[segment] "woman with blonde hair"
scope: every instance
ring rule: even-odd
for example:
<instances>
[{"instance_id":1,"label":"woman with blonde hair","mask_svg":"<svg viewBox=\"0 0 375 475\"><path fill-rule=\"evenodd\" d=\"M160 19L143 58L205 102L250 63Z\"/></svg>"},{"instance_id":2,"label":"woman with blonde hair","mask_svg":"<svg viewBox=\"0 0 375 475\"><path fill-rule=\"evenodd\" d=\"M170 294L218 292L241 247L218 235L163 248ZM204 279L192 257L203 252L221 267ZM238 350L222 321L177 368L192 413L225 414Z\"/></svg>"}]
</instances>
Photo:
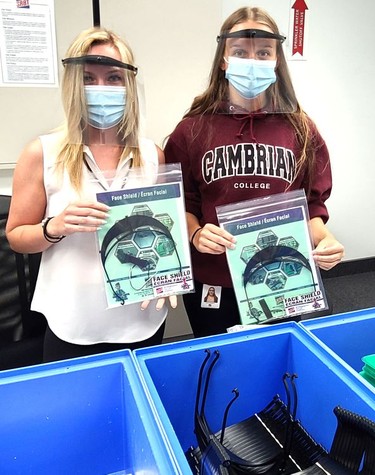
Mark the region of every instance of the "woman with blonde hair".
<instances>
[{"instance_id":1,"label":"woman with blonde hair","mask_svg":"<svg viewBox=\"0 0 375 475\"><path fill-rule=\"evenodd\" d=\"M43 252L32 308L44 314L48 323L44 348L44 360L49 361L125 348L133 348L161 343L167 310L163 299L107 309L102 268L96 240L96 232L106 221L110 208L96 200L96 193L126 187L129 172L136 167L141 169L146 183L155 182L159 164L164 162L163 153L153 142L140 136L140 117L137 87L137 70L130 47L116 34L103 28L90 28L80 33L70 46L63 61L62 98L66 119L61 128L38 138L25 148L19 159L14 173L13 192L7 228L7 237L14 251L25 253ZM176 297L170 297L171 305L176 306Z\"/></svg>"}]
</instances>

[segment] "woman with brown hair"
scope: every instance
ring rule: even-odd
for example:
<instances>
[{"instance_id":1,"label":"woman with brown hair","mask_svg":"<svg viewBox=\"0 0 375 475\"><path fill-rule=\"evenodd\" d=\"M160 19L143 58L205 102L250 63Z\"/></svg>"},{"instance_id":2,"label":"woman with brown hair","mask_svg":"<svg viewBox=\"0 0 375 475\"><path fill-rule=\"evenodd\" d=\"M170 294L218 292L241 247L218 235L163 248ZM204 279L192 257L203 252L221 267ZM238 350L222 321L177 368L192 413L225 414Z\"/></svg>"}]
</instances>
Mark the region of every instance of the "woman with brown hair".
<instances>
[{"instance_id":1,"label":"woman with brown hair","mask_svg":"<svg viewBox=\"0 0 375 475\"><path fill-rule=\"evenodd\" d=\"M219 227L216 214L217 206L299 189L305 189L308 202L311 232L315 246L314 258L321 269L329 269L341 261L344 248L327 229L328 212L325 203L331 192L331 171L328 150L314 123L302 109L296 97L281 44L285 39L280 33L276 24L267 12L259 8L244 7L237 10L226 19L217 38L218 43L207 89L194 100L189 110L170 136L164 150L167 163L181 162L183 173L188 226L192 252L192 259L196 293L184 295L185 306L195 337L225 332L226 328L241 323L225 254L226 249L235 246L234 237ZM200 294L204 285L222 286L221 308L213 310L202 307Z\"/></svg>"}]
</instances>

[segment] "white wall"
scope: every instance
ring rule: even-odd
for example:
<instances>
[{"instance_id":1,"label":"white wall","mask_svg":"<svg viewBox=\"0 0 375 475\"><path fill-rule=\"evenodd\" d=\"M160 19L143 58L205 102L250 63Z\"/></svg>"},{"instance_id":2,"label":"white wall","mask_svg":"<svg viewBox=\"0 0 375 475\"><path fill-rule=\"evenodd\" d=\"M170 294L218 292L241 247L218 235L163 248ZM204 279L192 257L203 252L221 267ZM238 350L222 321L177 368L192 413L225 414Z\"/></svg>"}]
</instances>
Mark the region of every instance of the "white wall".
<instances>
[{"instance_id":1,"label":"white wall","mask_svg":"<svg viewBox=\"0 0 375 475\"><path fill-rule=\"evenodd\" d=\"M154 1L150 0L124 1L121 8L123 14L113 15L113 11L119 10L118 0L102 0L101 15L102 25L111 28L120 33L129 41L145 79L145 83L148 135L161 145L165 137L172 132L175 126L190 105L193 98L205 88L216 44L217 31L221 23L221 2L217 0L158 0Z\"/></svg>"}]
</instances>

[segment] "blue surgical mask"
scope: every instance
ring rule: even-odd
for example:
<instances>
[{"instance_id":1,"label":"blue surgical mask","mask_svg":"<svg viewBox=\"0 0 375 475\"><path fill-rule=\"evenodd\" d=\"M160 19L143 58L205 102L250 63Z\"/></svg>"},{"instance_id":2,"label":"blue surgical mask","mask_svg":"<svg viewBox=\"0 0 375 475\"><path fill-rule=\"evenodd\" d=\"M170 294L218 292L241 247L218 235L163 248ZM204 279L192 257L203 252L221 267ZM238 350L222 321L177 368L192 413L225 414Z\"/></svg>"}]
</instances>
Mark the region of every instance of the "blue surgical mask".
<instances>
[{"instance_id":1,"label":"blue surgical mask","mask_svg":"<svg viewBox=\"0 0 375 475\"><path fill-rule=\"evenodd\" d=\"M119 86L111 86L93 85L84 87L85 94L88 111L88 123L92 126L99 129L107 129L119 124L124 114L126 99L126 91L125 87Z\"/></svg>"},{"instance_id":2,"label":"blue surgical mask","mask_svg":"<svg viewBox=\"0 0 375 475\"><path fill-rule=\"evenodd\" d=\"M234 57L228 57L228 61L224 58L228 65L225 72L225 76L233 87L237 90L240 95L246 99L250 99L254 98L263 92L272 84L276 81L276 75L275 71L276 65L276 60L265 60L245 59Z\"/></svg>"}]
</instances>

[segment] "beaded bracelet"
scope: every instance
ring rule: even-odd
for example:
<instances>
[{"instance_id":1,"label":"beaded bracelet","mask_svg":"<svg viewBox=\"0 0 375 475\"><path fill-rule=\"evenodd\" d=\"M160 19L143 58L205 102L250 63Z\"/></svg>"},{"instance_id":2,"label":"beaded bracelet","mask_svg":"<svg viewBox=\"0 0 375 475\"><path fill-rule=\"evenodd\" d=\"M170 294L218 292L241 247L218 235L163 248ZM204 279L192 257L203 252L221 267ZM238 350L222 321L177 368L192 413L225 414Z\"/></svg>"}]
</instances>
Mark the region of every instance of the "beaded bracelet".
<instances>
[{"instance_id":1,"label":"beaded bracelet","mask_svg":"<svg viewBox=\"0 0 375 475\"><path fill-rule=\"evenodd\" d=\"M66 237L65 235L57 236L53 236L49 234L47 230L47 226L49 222L53 217L50 217L43 219L42 223L43 235L46 240L51 243L57 243L61 241L62 239Z\"/></svg>"},{"instance_id":2,"label":"beaded bracelet","mask_svg":"<svg viewBox=\"0 0 375 475\"><path fill-rule=\"evenodd\" d=\"M194 232L191 237L190 242L194 245L193 241L195 236L196 236L196 235L202 228L203 227L198 227Z\"/></svg>"}]
</instances>

